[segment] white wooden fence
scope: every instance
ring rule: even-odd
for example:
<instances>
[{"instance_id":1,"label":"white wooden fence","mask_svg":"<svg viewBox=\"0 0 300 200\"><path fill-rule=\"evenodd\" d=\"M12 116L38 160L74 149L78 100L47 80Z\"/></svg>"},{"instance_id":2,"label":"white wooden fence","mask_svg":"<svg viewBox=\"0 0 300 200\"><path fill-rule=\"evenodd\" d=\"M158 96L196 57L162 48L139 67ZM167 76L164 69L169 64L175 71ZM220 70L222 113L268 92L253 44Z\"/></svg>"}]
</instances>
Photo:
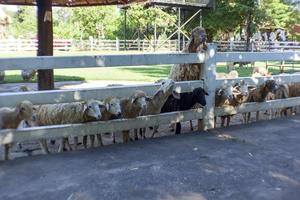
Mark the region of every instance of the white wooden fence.
<instances>
[{"instance_id":1,"label":"white wooden fence","mask_svg":"<svg viewBox=\"0 0 300 200\"><path fill-rule=\"evenodd\" d=\"M283 53L275 52L253 53L239 52L222 53L216 52L216 45L210 45L206 53L193 53L187 54L183 53L161 54L108 55L83 56L67 57L52 57L46 56L42 57L18 58L0 58L0 70L27 69L79 68L98 67L129 66L163 64L204 63L203 70L202 80L196 81L180 82L176 83L176 90L179 92L186 92L198 87L203 87L210 94L207 98L207 105L203 110L199 109L181 112L177 112L155 115L138 117L134 119L126 119L114 120L106 122L95 122L80 124L73 124L27 128L22 130L6 129L0 131L0 144L5 144L13 142L19 142L44 138L57 138L71 136L78 136L139 128L195 119L202 119L202 128L205 130L213 128L214 120L214 116L220 116L226 114L231 114L254 111L265 110L269 108L277 108L300 105L300 97L291 98L282 100L277 100L260 103L247 103L235 108L231 107L227 108L215 108L214 104L215 98L215 90L222 85L227 84L240 80L241 79L222 79L216 80L216 62L247 62L268 60L272 61L277 60L292 60L290 61L300 60L300 52L285 52ZM16 103L26 99L31 101L35 104L42 104L68 102L87 100L91 98L102 99L109 96L124 97L129 96L134 90L139 89L144 90L148 95L152 95L159 86L155 84L150 85L110 87L87 89L61 90L8 93L0 93L0 107L5 106L14 106ZM258 84L268 79L273 78L282 83L300 82L300 75L286 75L280 76L254 78L242 78L250 84Z\"/></svg>"},{"instance_id":2,"label":"white wooden fence","mask_svg":"<svg viewBox=\"0 0 300 200\"><path fill-rule=\"evenodd\" d=\"M79 41L70 39L54 39L53 44L55 50L70 51L68 50L85 51L121 51L125 50L134 51L178 51L179 49L177 40L134 40L107 40L103 39L99 40L95 39L87 40L83 40ZM259 41L254 41L250 43L250 47L249 51L280 51L293 50L297 51L300 50L300 42L281 42ZM15 51L36 51L38 44L36 39L2 39L0 42L0 52ZM227 41L215 41L218 51L246 51L246 41L235 41L231 42ZM184 44L188 41L183 41Z\"/></svg>"}]
</instances>

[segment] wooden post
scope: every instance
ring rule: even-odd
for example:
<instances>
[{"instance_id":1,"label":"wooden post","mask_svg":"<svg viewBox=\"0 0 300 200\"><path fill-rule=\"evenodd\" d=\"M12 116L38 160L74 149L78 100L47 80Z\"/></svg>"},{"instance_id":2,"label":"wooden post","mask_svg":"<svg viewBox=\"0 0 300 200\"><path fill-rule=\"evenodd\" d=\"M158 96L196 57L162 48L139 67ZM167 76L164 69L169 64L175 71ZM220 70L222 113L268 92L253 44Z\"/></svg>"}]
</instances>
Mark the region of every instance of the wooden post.
<instances>
[{"instance_id":1,"label":"wooden post","mask_svg":"<svg viewBox=\"0 0 300 200\"><path fill-rule=\"evenodd\" d=\"M37 55L40 56L53 56L53 37L52 16L52 0L37 0L37 4L38 30L38 50ZM41 90L47 90L54 89L54 76L53 69L45 70L38 70L38 89Z\"/></svg>"},{"instance_id":2,"label":"wooden post","mask_svg":"<svg viewBox=\"0 0 300 200\"><path fill-rule=\"evenodd\" d=\"M206 101L207 103L204 109L203 110L203 118L201 126L202 130L206 130L214 128L214 119L215 101L216 79L216 63L215 56L217 48L215 44L209 44L208 47L207 51L205 53L205 61L203 69L202 67L202 72L203 72L200 76L201 79L204 79L204 88L209 94L210 95L206 97Z\"/></svg>"}]
</instances>

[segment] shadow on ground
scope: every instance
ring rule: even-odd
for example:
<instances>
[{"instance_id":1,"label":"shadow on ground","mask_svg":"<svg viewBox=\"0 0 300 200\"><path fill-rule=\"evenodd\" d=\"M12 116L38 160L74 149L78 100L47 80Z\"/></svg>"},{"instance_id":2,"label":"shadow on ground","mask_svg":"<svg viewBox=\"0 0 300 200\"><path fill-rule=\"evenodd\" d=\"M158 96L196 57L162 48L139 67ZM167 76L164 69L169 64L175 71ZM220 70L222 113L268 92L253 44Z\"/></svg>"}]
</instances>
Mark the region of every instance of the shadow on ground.
<instances>
[{"instance_id":1,"label":"shadow on ground","mask_svg":"<svg viewBox=\"0 0 300 200\"><path fill-rule=\"evenodd\" d=\"M22 75L5 75L5 77L4 81L0 82L1 83L32 83L36 83L37 81L37 76L33 77L35 78L29 81L24 81L21 76ZM84 77L74 76L56 75L54 75L54 80L55 82L68 81L84 81L85 79Z\"/></svg>"}]
</instances>

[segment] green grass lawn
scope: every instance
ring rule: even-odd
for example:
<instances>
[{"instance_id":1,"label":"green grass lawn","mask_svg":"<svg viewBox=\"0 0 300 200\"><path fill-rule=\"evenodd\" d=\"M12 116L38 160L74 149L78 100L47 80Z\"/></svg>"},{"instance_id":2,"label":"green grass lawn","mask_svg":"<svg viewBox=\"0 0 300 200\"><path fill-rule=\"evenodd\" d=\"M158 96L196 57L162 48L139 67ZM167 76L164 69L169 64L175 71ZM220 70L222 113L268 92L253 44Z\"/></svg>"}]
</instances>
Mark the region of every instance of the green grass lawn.
<instances>
[{"instance_id":1,"label":"green grass lawn","mask_svg":"<svg viewBox=\"0 0 300 200\"><path fill-rule=\"evenodd\" d=\"M109 80L132 81L136 81L153 82L159 79L165 78L168 76L171 66L172 65L158 65L154 66L138 66L114 67L92 68L63 69L54 69L55 81L72 81L95 80ZM2 83L14 83L23 82L20 74L20 70L13 70L9 71L6 71L5 79ZM103 52L67 52L59 51L53 53L56 55L90 55L103 54ZM251 76L253 69L249 66L239 67L235 67L241 77ZM21 54L0 54L0 57L34 56L34 52L26 52ZM225 63L218 63L217 72L227 72L227 68ZM279 74L279 67L270 67L269 70L273 74ZM264 67L266 63L262 62L257 62L254 66ZM294 68L290 67L286 67L286 72L293 72ZM295 70L300 70L300 63L297 63ZM32 82L36 82L36 78L30 81ZM104 53L109 54L109 51ZM132 53L131 51L126 53Z\"/></svg>"}]
</instances>

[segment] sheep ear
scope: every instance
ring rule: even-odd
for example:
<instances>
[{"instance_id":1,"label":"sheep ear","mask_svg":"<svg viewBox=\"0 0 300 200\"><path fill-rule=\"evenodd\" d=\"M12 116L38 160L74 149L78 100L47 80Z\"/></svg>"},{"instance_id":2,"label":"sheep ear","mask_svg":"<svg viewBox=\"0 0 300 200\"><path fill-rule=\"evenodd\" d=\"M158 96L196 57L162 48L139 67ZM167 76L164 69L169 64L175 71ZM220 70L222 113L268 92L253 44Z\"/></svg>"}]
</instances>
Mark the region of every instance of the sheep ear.
<instances>
[{"instance_id":1,"label":"sheep ear","mask_svg":"<svg viewBox=\"0 0 300 200\"><path fill-rule=\"evenodd\" d=\"M217 95L219 95L219 97L222 93L222 89L220 89L217 91Z\"/></svg>"},{"instance_id":2,"label":"sheep ear","mask_svg":"<svg viewBox=\"0 0 300 200\"><path fill-rule=\"evenodd\" d=\"M146 96L146 101L150 101L152 98L148 96Z\"/></svg>"},{"instance_id":3,"label":"sheep ear","mask_svg":"<svg viewBox=\"0 0 300 200\"><path fill-rule=\"evenodd\" d=\"M84 103L83 107L83 111L86 112L88 107L86 103Z\"/></svg>"},{"instance_id":4,"label":"sheep ear","mask_svg":"<svg viewBox=\"0 0 300 200\"><path fill-rule=\"evenodd\" d=\"M109 103L106 103L105 106L106 109L109 110Z\"/></svg>"},{"instance_id":5,"label":"sheep ear","mask_svg":"<svg viewBox=\"0 0 300 200\"><path fill-rule=\"evenodd\" d=\"M209 96L209 94L203 89L204 94L207 96Z\"/></svg>"},{"instance_id":6,"label":"sheep ear","mask_svg":"<svg viewBox=\"0 0 300 200\"><path fill-rule=\"evenodd\" d=\"M136 100L137 98L132 98L131 101L132 105Z\"/></svg>"},{"instance_id":7,"label":"sheep ear","mask_svg":"<svg viewBox=\"0 0 300 200\"><path fill-rule=\"evenodd\" d=\"M172 95L175 99L180 99L180 93L179 93L175 91L174 92L173 90Z\"/></svg>"}]
</instances>

